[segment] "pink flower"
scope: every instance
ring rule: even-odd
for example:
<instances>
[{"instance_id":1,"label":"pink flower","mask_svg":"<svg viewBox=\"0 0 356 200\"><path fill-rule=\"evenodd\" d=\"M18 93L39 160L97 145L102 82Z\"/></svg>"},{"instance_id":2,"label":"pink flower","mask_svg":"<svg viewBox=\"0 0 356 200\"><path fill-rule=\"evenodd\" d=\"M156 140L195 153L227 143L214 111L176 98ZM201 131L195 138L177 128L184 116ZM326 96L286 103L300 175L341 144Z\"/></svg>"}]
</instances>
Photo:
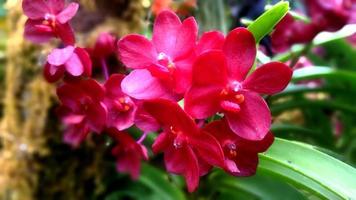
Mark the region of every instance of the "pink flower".
<instances>
[{"instance_id":1,"label":"pink flower","mask_svg":"<svg viewBox=\"0 0 356 200\"><path fill-rule=\"evenodd\" d=\"M258 164L258 153L266 151L270 147L274 140L274 135L270 132L260 141L256 141L246 140L236 135L229 127L225 120L221 120L219 121L215 121L205 126L203 130L213 135L219 142L223 150L225 157L225 164L226 166L225 171L235 176L250 176L255 174Z\"/></svg>"},{"instance_id":2,"label":"pink flower","mask_svg":"<svg viewBox=\"0 0 356 200\"><path fill-rule=\"evenodd\" d=\"M147 150L143 145L139 144L128 134L124 132L120 132L115 129L106 130L110 136L118 143L112 150L112 155L116 157L116 167L118 171L123 173L127 172L131 175L132 179L138 179L140 171L141 160L148 160Z\"/></svg>"},{"instance_id":3,"label":"pink flower","mask_svg":"<svg viewBox=\"0 0 356 200\"><path fill-rule=\"evenodd\" d=\"M137 109L135 118L135 122L134 122L137 127L145 133L156 132L160 129L160 125L159 124L154 117L153 117L144 109L143 104L144 101L142 101L136 100L135 102L137 106Z\"/></svg>"},{"instance_id":4,"label":"pink flower","mask_svg":"<svg viewBox=\"0 0 356 200\"><path fill-rule=\"evenodd\" d=\"M104 98L105 92L104 88L98 83L95 80L89 79L87 80L80 80L76 82L70 83L66 83L61 86L57 89L57 95L61 103L60 107L58 109L59 114L62 118L63 122L67 127L64 138L65 142L77 146L84 140L89 131L93 131L99 133L102 131L105 126L107 117L107 111L106 107L102 102Z\"/></svg>"},{"instance_id":5,"label":"pink flower","mask_svg":"<svg viewBox=\"0 0 356 200\"><path fill-rule=\"evenodd\" d=\"M84 49L76 47L70 46L60 49L55 49L48 55L47 62L44 69L44 75L48 82L54 82L62 78L65 74L70 76L77 77L84 75L87 76L91 76L92 64L90 58L88 54Z\"/></svg>"},{"instance_id":6,"label":"pink flower","mask_svg":"<svg viewBox=\"0 0 356 200\"><path fill-rule=\"evenodd\" d=\"M312 21L320 30L327 31L336 31L340 29L345 25L346 25L350 17L352 12L351 8L352 4L351 0L305 0L305 4Z\"/></svg>"},{"instance_id":7,"label":"pink flower","mask_svg":"<svg viewBox=\"0 0 356 200\"><path fill-rule=\"evenodd\" d=\"M22 6L25 15L29 18L25 25L25 38L33 42L37 43L41 43L48 42L51 38L56 37L60 38L65 44L69 45L73 45L75 42L75 37L72 29L68 22L74 17L78 9L79 5L76 3L70 3L66 8L65 5L64 0L23 0Z\"/></svg>"},{"instance_id":8,"label":"pink flower","mask_svg":"<svg viewBox=\"0 0 356 200\"><path fill-rule=\"evenodd\" d=\"M121 82L124 77L124 75L119 74L115 74L110 77L106 82L104 86L106 90L104 102L107 108L108 112L107 123L107 127L113 127L120 131L128 128L134 124L135 114L137 109L135 104L131 98L122 92L120 86Z\"/></svg>"},{"instance_id":9,"label":"pink flower","mask_svg":"<svg viewBox=\"0 0 356 200\"><path fill-rule=\"evenodd\" d=\"M192 86L185 96L185 110L193 117L199 119L203 119L213 115L219 112L224 112L231 129L240 137L251 140L262 140L269 131L271 123L271 117L269 109L265 101L258 93L267 94L273 94L282 91L288 84L291 78L292 72L285 64L277 62L273 62L260 66L250 75L246 78L247 75L255 61L256 49L255 41L253 36L246 28L237 28L228 34L223 47L223 51L217 50L208 51L199 56L193 66L193 77Z\"/></svg>"},{"instance_id":10,"label":"pink flower","mask_svg":"<svg viewBox=\"0 0 356 200\"><path fill-rule=\"evenodd\" d=\"M121 67L117 57L117 41L115 37L108 33L103 32L99 35L95 44L94 48L88 48L87 50L89 53L93 63L94 67L101 67L103 73L106 80L110 77L110 72L113 72L115 68L116 70Z\"/></svg>"},{"instance_id":11,"label":"pink flower","mask_svg":"<svg viewBox=\"0 0 356 200\"><path fill-rule=\"evenodd\" d=\"M195 123L179 106L176 102L162 99L157 99L144 102L144 108L159 122L162 127L163 131L157 138L152 147L152 148L155 153L164 152L164 158L166 167L169 172L183 175L186 180L189 192L195 191L199 183L199 177L207 173L212 166L217 166L224 167L224 159L222 150L216 139L208 133L201 132Z\"/></svg>"},{"instance_id":12,"label":"pink flower","mask_svg":"<svg viewBox=\"0 0 356 200\"><path fill-rule=\"evenodd\" d=\"M134 69L122 82L122 90L131 97L142 100L159 98L176 99L178 95L183 95L191 83L191 67L195 57L194 49L196 45L197 33L197 25L195 20L191 17L181 22L177 15L170 11L163 11L157 17L154 24L152 41L140 35L131 34L121 39L118 43L118 49L121 60L127 67Z\"/></svg>"},{"instance_id":13,"label":"pink flower","mask_svg":"<svg viewBox=\"0 0 356 200\"><path fill-rule=\"evenodd\" d=\"M117 48L116 47L116 38L109 33L103 32L98 37L93 50L93 53L96 57L105 58L111 55L116 53Z\"/></svg>"},{"instance_id":14,"label":"pink flower","mask_svg":"<svg viewBox=\"0 0 356 200\"><path fill-rule=\"evenodd\" d=\"M287 14L276 26L274 31L271 36L271 40L273 49L273 51L278 52L283 52L287 50L294 44L302 43L306 43L312 40L320 31L318 27L311 23L306 23L302 21L294 19L292 15Z\"/></svg>"},{"instance_id":15,"label":"pink flower","mask_svg":"<svg viewBox=\"0 0 356 200\"><path fill-rule=\"evenodd\" d=\"M326 31L336 31L340 29L347 24L352 17L353 10L352 8L353 3L349 0L305 0L304 3L306 7L307 13L311 19L311 23L306 23L300 20L295 19L289 14L286 15L276 27L274 32L272 33L271 38L272 44L274 51L278 52L282 52L288 50L293 44L304 43L310 42L319 32Z\"/></svg>"}]
</instances>

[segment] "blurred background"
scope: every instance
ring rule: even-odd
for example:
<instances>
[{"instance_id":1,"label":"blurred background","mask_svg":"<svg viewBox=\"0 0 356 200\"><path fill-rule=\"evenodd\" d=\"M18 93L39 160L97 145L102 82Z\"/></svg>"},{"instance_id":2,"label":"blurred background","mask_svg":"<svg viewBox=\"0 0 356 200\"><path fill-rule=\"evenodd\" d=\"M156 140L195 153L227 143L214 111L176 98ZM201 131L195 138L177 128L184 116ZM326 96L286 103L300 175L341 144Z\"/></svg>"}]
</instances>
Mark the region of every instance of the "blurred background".
<instances>
[{"instance_id":1,"label":"blurred background","mask_svg":"<svg viewBox=\"0 0 356 200\"><path fill-rule=\"evenodd\" d=\"M42 71L44 60L49 51L58 44L54 43L38 46L24 40L23 31L26 18L22 12L20 0L0 0L0 173L0 200L59 199L104 199L108 200L121 199L310 199L319 199L273 176L258 172L256 176L249 178L239 178L231 177L218 171L202 178L199 191L191 194L185 193L183 178L165 173L161 155L152 158L148 164L143 164L141 177L135 183L125 174L118 174L115 169L115 159L110 153L112 144L109 140L93 135L78 148L73 148L63 143L62 138L63 128L55 113L58 102L55 93L55 86L47 83L43 78ZM272 60L279 60L292 66L295 71L292 82L284 92L271 97L267 97L273 116L272 132L278 137L302 142L314 145L320 150L355 167L356 163L356 35L356 6L354 1L341 1L345 4L332 7L327 6L340 1L322 1L328 9L317 9L308 1L290 0L292 20L282 20L271 35L263 39L259 47L258 62L263 63ZM183 18L193 16L197 17L201 32L213 29L218 29L225 33L238 26L245 26L262 14L268 6L279 1L257 0L183 0L178 1L122 0L79 0L80 9L72 22L80 46L86 47L93 46L100 32L109 32L119 37L129 33L139 33L150 36L153 18L161 9L172 9ZM309 31L309 24L322 24L322 26ZM121 63L114 58L112 62L119 67Z\"/></svg>"}]
</instances>

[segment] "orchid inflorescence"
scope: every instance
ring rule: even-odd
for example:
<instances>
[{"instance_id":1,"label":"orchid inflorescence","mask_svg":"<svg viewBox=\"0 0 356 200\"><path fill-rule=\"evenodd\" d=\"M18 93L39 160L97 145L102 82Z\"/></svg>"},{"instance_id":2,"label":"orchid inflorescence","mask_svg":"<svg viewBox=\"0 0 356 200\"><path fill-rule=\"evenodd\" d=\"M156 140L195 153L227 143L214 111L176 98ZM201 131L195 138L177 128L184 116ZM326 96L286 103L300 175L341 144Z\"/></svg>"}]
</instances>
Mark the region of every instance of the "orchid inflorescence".
<instances>
[{"instance_id":1,"label":"orchid inflorescence","mask_svg":"<svg viewBox=\"0 0 356 200\"><path fill-rule=\"evenodd\" d=\"M111 151L117 159L117 169L121 172L129 172L133 178L138 178L141 159L148 159L147 150L142 143L148 133L159 132L152 146L153 153L163 152L167 171L184 176L190 193L199 185L199 177L205 175L214 167L218 167L235 176L250 176L255 174L258 163L258 153L266 151L273 142L275 136L270 132L271 118L269 107L261 95L272 95L281 91L288 85L292 75L292 70L281 62L271 62L258 67L253 71L257 51L254 37L250 31L244 28L236 28L225 36L218 31L205 32L198 39L198 26L193 16L181 21L177 15L170 11L163 11L155 18L152 40L141 35L130 34L117 41L114 37L106 33L101 34L94 48L90 50L76 46L74 34L68 21L75 15L79 7L77 3L64 4L64 0L23 0L23 9L28 18L25 28L25 37L32 42L39 43L47 42L52 38L59 38L65 46L51 51L44 68L44 77L50 82L62 81L57 89L57 94L61 104L57 110L66 128L63 141L77 147L89 133L106 134L119 144ZM129 70L124 73L110 73L105 58L114 53ZM105 81L95 80L92 76L92 66L95 62L102 66ZM142 131L142 136L137 142L126 130L134 125Z\"/></svg>"}]
</instances>

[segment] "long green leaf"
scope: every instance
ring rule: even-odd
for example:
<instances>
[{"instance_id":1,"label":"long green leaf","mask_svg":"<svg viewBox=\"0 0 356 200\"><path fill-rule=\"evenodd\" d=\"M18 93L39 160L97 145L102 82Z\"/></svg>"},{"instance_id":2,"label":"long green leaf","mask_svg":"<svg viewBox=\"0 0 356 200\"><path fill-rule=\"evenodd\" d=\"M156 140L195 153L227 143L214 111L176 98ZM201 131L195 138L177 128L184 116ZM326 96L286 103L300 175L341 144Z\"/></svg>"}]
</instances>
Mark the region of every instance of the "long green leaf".
<instances>
[{"instance_id":1,"label":"long green leaf","mask_svg":"<svg viewBox=\"0 0 356 200\"><path fill-rule=\"evenodd\" d=\"M156 194L158 194L157 198L155 199L159 198L163 200L182 200L186 199L182 191L170 182L169 181L166 172L161 172L160 170L153 167L147 164L143 164L142 169L141 175L139 179L139 182L143 183L145 185L149 188Z\"/></svg>"},{"instance_id":2,"label":"long green leaf","mask_svg":"<svg viewBox=\"0 0 356 200\"><path fill-rule=\"evenodd\" d=\"M254 176L250 177L234 177L225 173L220 170L217 170L209 176L209 181L211 188L218 191L220 195L217 199L227 199L226 195L230 197L229 199L252 199L275 200L298 200L305 199L301 193L295 188L280 180L258 173Z\"/></svg>"},{"instance_id":3,"label":"long green leaf","mask_svg":"<svg viewBox=\"0 0 356 200\"><path fill-rule=\"evenodd\" d=\"M289 3L287 2L281 1L273 6L264 13L259 17L251 24L247 27L253 34L257 43L265 36L269 34L273 29L276 24L286 15L289 9Z\"/></svg>"},{"instance_id":4,"label":"long green leaf","mask_svg":"<svg viewBox=\"0 0 356 200\"><path fill-rule=\"evenodd\" d=\"M310 194L323 199L331 199L335 200L340 199L356 199L356 170L350 166L332 157L317 150L312 146L297 142L289 141L277 138L275 142L269 150L265 153L260 155L260 159L259 172L263 174L268 174L272 176L283 180Z\"/></svg>"},{"instance_id":5,"label":"long green leaf","mask_svg":"<svg viewBox=\"0 0 356 200\"><path fill-rule=\"evenodd\" d=\"M352 71L341 70L335 69L328 67L317 66L313 67L307 68L302 68L294 71L293 76L293 81L308 80L312 79L325 78L337 78L338 80L347 81L351 82L351 83L356 85L356 73Z\"/></svg>"}]
</instances>

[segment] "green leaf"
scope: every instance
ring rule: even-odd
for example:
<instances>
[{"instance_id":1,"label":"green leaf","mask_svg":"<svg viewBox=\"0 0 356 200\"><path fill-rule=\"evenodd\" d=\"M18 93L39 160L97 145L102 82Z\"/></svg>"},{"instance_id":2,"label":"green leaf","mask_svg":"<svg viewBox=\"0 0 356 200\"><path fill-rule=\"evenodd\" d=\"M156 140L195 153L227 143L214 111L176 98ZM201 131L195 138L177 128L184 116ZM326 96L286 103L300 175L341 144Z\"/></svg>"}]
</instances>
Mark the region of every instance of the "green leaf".
<instances>
[{"instance_id":1,"label":"green leaf","mask_svg":"<svg viewBox=\"0 0 356 200\"><path fill-rule=\"evenodd\" d=\"M331 199L335 200L340 199L356 199L356 170L350 166L332 157L317 150L313 146L301 143L276 138L275 142L267 152L260 155L259 173L266 174L285 181L295 186L301 190L305 191L309 194L324 199Z\"/></svg>"},{"instance_id":2,"label":"green leaf","mask_svg":"<svg viewBox=\"0 0 356 200\"><path fill-rule=\"evenodd\" d=\"M258 172L255 176L249 177L234 177L225 173L221 170L217 170L212 173L209 177L209 181L211 189L217 190L219 195L216 199L252 199L275 200L297 200L306 199L297 189L284 182L262 174Z\"/></svg>"},{"instance_id":3,"label":"green leaf","mask_svg":"<svg viewBox=\"0 0 356 200\"><path fill-rule=\"evenodd\" d=\"M314 66L315 67L306 68L302 68L294 71L292 80L295 82L295 81L308 80L322 78L334 78L340 80L348 81L356 85L356 73L352 71L339 70L328 67Z\"/></svg>"},{"instance_id":4,"label":"green leaf","mask_svg":"<svg viewBox=\"0 0 356 200\"><path fill-rule=\"evenodd\" d=\"M167 174L167 173L147 164L143 164L142 167L142 171L140 176L139 181L149 188L156 194L157 198L153 198L155 199L168 200L182 200L186 199L183 192L169 181Z\"/></svg>"},{"instance_id":5,"label":"green leaf","mask_svg":"<svg viewBox=\"0 0 356 200\"><path fill-rule=\"evenodd\" d=\"M259 17L251 24L247 27L253 34L257 43L265 36L269 34L273 29L276 24L286 15L289 9L289 3L287 2L281 1L273 6Z\"/></svg>"}]
</instances>

